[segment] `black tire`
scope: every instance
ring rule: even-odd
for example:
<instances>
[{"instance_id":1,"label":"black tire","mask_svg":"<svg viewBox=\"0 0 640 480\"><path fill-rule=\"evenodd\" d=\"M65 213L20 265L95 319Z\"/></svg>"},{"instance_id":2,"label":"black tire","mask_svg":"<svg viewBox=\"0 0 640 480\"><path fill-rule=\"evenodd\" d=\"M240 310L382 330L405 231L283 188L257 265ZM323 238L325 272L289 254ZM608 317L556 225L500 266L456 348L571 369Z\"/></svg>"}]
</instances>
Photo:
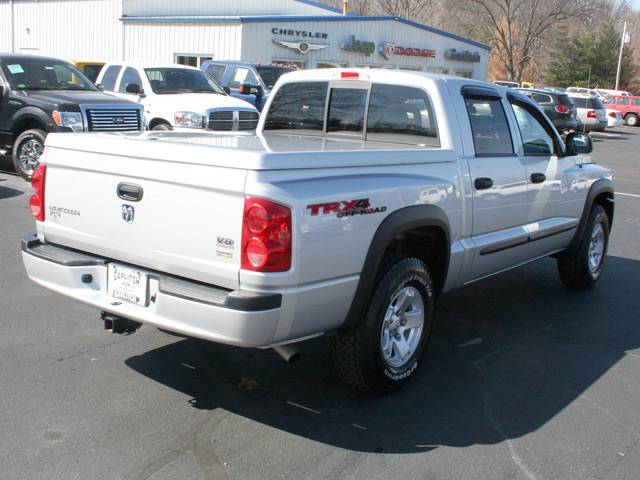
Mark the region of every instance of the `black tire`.
<instances>
[{"instance_id":1,"label":"black tire","mask_svg":"<svg viewBox=\"0 0 640 480\"><path fill-rule=\"evenodd\" d=\"M150 130L155 131L172 131L173 129L170 124L164 123L160 123L156 125Z\"/></svg>"},{"instance_id":2,"label":"black tire","mask_svg":"<svg viewBox=\"0 0 640 480\"><path fill-rule=\"evenodd\" d=\"M568 288L581 289L588 289L593 287L601 276L604 269L605 260L608 246L609 230L609 220L605 211L601 205L595 205L590 212L583 234L578 247L574 254L562 254L557 259L557 265L560 278L563 284ZM603 249L600 261L596 268L594 263L590 262L590 249L592 237L599 225L603 232Z\"/></svg>"},{"instance_id":3,"label":"black tire","mask_svg":"<svg viewBox=\"0 0 640 480\"><path fill-rule=\"evenodd\" d=\"M43 151L46 135L45 131L38 129L31 129L20 134L14 141L12 152L12 160L15 171L24 179L28 181L39 164L39 159Z\"/></svg>"},{"instance_id":4,"label":"black tire","mask_svg":"<svg viewBox=\"0 0 640 480\"><path fill-rule=\"evenodd\" d=\"M629 114L625 117L624 122L625 120L625 125L632 127L634 127L638 125L638 116L635 114Z\"/></svg>"},{"instance_id":5,"label":"black tire","mask_svg":"<svg viewBox=\"0 0 640 480\"><path fill-rule=\"evenodd\" d=\"M384 394L389 393L401 387L416 373L419 362L426 348L433 324L434 294L433 282L425 264L416 258L410 257L390 262L386 268L382 267L375 290L371 298L366 312L358 327L348 331L334 334L330 337L335 364L341 380L357 389L367 393ZM393 298L407 286L419 291L423 302L424 322L416 347L411 356L399 367L391 367L385 359L382 350L382 331L387 309L392 307Z\"/></svg>"}]
</instances>

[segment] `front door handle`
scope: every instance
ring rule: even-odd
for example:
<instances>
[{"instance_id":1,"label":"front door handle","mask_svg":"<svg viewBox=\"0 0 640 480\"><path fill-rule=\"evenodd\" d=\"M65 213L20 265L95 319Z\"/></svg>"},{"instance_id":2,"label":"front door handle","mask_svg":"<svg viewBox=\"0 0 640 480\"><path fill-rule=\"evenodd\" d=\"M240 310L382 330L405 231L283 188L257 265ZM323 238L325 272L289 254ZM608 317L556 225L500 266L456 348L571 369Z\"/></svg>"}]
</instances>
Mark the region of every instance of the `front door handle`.
<instances>
[{"instance_id":1,"label":"front door handle","mask_svg":"<svg viewBox=\"0 0 640 480\"><path fill-rule=\"evenodd\" d=\"M493 179L484 177L480 177L475 179L474 183L476 190L482 190L491 188L493 185Z\"/></svg>"},{"instance_id":2,"label":"front door handle","mask_svg":"<svg viewBox=\"0 0 640 480\"><path fill-rule=\"evenodd\" d=\"M539 183L544 183L542 182L546 181L546 175L541 173L533 173L530 178L531 178L531 182L536 184Z\"/></svg>"}]
</instances>

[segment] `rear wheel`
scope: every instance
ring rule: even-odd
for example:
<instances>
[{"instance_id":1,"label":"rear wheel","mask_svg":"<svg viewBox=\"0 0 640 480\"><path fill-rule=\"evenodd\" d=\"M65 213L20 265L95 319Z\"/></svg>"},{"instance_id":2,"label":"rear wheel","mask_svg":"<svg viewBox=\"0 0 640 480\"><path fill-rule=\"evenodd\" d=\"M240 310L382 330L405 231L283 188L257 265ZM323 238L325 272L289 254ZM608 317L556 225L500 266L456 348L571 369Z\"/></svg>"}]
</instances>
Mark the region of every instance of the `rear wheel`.
<instances>
[{"instance_id":1,"label":"rear wheel","mask_svg":"<svg viewBox=\"0 0 640 480\"><path fill-rule=\"evenodd\" d=\"M433 310L434 302L432 281L428 270L424 263L415 258L405 258L392 263L383 271L375 291L371 299L365 316L358 327L351 331L336 334L331 337L334 358L339 376L345 382L362 391L380 394L388 393L402 386L417 370L419 361L426 347L433 322Z\"/></svg>"},{"instance_id":2,"label":"rear wheel","mask_svg":"<svg viewBox=\"0 0 640 480\"><path fill-rule=\"evenodd\" d=\"M631 126L634 127L638 125L638 116L634 114L630 114L625 117L625 123L627 126Z\"/></svg>"},{"instance_id":3,"label":"rear wheel","mask_svg":"<svg viewBox=\"0 0 640 480\"><path fill-rule=\"evenodd\" d=\"M595 205L590 214L577 250L571 255L564 254L558 257L557 264L560 277L563 284L569 288L586 289L593 287L602 274L608 245L609 229L609 221L604 208L600 205Z\"/></svg>"},{"instance_id":4,"label":"rear wheel","mask_svg":"<svg viewBox=\"0 0 640 480\"><path fill-rule=\"evenodd\" d=\"M13 162L15 170L20 176L26 180L30 180L31 176L39 166L39 159L43 152L46 134L43 130L33 129L21 133L16 139L13 146Z\"/></svg>"}]
</instances>

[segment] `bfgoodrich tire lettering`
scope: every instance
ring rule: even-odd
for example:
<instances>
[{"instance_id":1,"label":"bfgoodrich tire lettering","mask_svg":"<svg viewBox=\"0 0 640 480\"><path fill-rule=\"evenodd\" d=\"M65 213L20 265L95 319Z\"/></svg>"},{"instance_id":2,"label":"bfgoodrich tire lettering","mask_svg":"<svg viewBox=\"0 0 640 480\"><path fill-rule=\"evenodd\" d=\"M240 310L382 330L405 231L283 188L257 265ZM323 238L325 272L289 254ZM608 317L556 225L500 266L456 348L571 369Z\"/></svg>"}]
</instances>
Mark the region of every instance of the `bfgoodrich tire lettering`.
<instances>
[{"instance_id":1,"label":"bfgoodrich tire lettering","mask_svg":"<svg viewBox=\"0 0 640 480\"><path fill-rule=\"evenodd\" d=\"M337 370L341 380L362 391L381 394L388 393L402 386L417 370L428 341L433 322L434 290L430 274L424 263L415 258L410 257L385 263L378 277L378 281L364 317L358 326L352 330L332 335L331 340ZM411 291L420 296L418 304L423 307L423 320L414 347L407 351L407 356L398 362L389 361L383 350L384 329L390 319L389 311L393 309L395 300L404 291Z\"/></svg>"},{"instance_id":2,"label":"bfgoodrich tire lettering","mask_svg":"<svg viewBox=\"0 0 640 480\"><path fill-rule=\"evenodd\" d=\"M608 245L609 229L609 219L602 205L594 205L589 215L578 247L573 254L564 254L558 257L557 262L558 270L562 283L569 288L584 289L592 288L601 276L603 272Z\"/></svg>"}]
</instances>

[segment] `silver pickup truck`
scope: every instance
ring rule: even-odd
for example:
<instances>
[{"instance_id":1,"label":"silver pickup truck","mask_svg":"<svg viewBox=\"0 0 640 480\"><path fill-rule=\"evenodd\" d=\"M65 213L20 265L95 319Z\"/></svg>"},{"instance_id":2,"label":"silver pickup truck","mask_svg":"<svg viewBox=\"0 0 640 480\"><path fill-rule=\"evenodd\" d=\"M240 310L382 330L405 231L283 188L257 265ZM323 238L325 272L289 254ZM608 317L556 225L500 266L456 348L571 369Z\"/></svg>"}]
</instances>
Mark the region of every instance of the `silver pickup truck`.
<instances>
[{"instance_id":1,"label":"silver pickup truck","mask_svg":"<svg viewBox=\"0 0 640 480\"><path fill-rule=\"evenodd\" d=\"M330 339L340 377L361 390L382 393L395 389L415 373L433 327L435 298L447 291L546 256L556 256L561 280L567 287L591 288L601 276L614 212L614 191L611 172L590 162L591 140L585 133L571 133L563 141L538 107L522 94L490 84L461 78L395 71L332 69L296 72L283 76L270 96L256 134L176 133L49 135L40 168L34 176L30 208L36 220L36 234L22 240L23 259L29 277L41 285L100 309L106 326L115 332L131 332L144 323L178 334L243 347L272 347L289 359L296 351L292 343L326 333Z\"/></svg>"}]
</instances>

